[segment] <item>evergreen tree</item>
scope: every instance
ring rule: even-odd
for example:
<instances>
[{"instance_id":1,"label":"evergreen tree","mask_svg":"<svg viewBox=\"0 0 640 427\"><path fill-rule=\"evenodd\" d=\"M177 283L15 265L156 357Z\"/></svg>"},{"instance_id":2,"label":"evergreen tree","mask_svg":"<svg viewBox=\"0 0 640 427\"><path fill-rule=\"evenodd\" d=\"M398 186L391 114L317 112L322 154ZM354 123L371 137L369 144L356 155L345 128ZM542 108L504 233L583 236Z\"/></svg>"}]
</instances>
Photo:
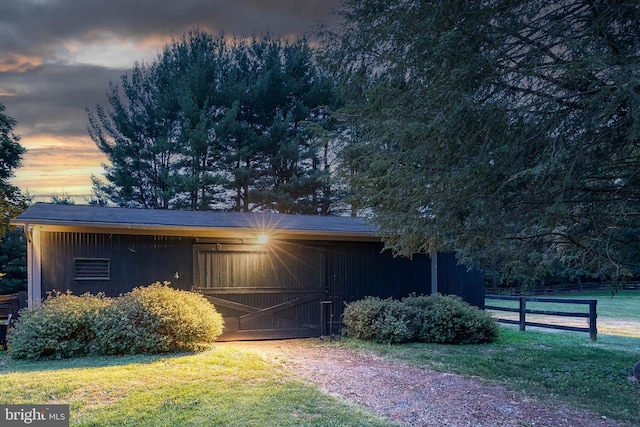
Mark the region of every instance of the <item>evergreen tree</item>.
<instances>
[{"instance_id":1,"label":"evergreen tree","mask_svg":"<svg viewBox=\"0 0 640 427\"><path fill-rule=\"evenodd\" d=\"M235 57L232 88L236 91L231 97L235 102L219 128L220 134L226 143L226 163L229 179L227 187L235 193L235 210L248 210L259 209L283 212L297 212L319 214L328 214L331 208L325 199L331 199L331 188L328 165L317 142L324 133L317 128L322 126L322 116L317 112L338 105L338 100L329 77L314 64L312 53L305 40L287 43L267 37L255 38L249 43L237 40L233 47Z\"/></svg>"},{"instance_id":2,"label":"evergreen tree","mask_svg":"<svg viewBox=\"0 0 640 427\"><path fill-rule=\"evenodd\" d=\"M156 61L148 65L136 65L130 75L123 75L120 86L111 83L109 91L110 112L98 106L95 113L89 112L90 134L100 149L107 154L110 164L105 167L106 184L94 177L95 192L104 195L119 205L149 208L263 210L284 212L329 213L330 184L326 176L317 172L322 159L315 145L319 132L310 132L305 124L317 121L314 112L320 106L337 106L338 100L332 83L314 62L313 53L305 41L286 42L266 36L249 40L228 39L221 33L217 38L199 30L195 30L166 46Z\"/></svg>"},{"instance_id":3,"label":"evergreen tree","mask_svg":"<svg viewBox=\"0 0 640 427\"><path fill-rule=\"evenodd\" d=\"M14 176L14 170L21 165L22 156L25 150L19 143L19 137L12 133L17 123L14 119L4 114L5 109L4 105L0 104L0 207L2 214L0 221L0 294L6 294L26 289L26 240L22 228L9 227L9 221L25 209L29 201L29 197L22 194L17 187L10 184L9 179Z\"/></svg>"},{"instance_id":4,"label":"evergreen tree","mask_svg":"<svg viewBox=\"0 0 640 427\"><path fill-rule=\"evenodd\" d=\"M351 163L359 167L352 178L356 205L371 208L390 248L405 255L420 251L455 250L465 259L508 276L532 279L560 271L619 276L640 271L640 246L637 236L640 229L640 155L640 12L635 1L599 1L567 0L551 3L544 1L500 0L492 2L388 0L343 0L343 25L338 31L323 31L327 59L349 90L351 106L344 114L357 127L359 137L349 148Z\"/></svg>"},{"instance_id":5,"label":"evergreen tree","mask_svg":"<svg viewBox=\"0 0 640 427\"><path fill-rule=\"evenodd\" d=\"M158 87L156 63L150 65L136 64L130 74L121 76L121 86L110 82L107 96L112 109L108 111L98 105L95 113L89 112L89 132L92 139L109 160L109 164L104 166L107 185L94 177L94 193L108 194L111 201L121 206L161 209L168 209L175 193L173 177L177 174L175 160L179 150L175 134L175 112L167 104L162 95L166 88Z\"/></svg>"},{"instance_id":6,"label":"evergreen tree","mask_svg":"<svg viewBox=\"0 0 640 427\"><path fill-rule=\"evenodd\" d=\"M75 202L71 196L63 190L61 195L59 195L55 192L51 195L49 204L50 203L57 204L70 205L75 204Z\"/></svg>"},{"instance_id":7,"label":"evergreen tree","mask_svg":"<svg viewBox=\"0 0 640 427\"><path fill-rule=\"evenodd\" d=\"M4 230L3 237L0 243L0 295L14 293L20 291L25 291L27 287L27 242L24 231L21 227L10 227L6 226Z\"/></svg>"},{"instance_id":8,"label":"evergreen tree","mask_svg":"<svg viewBox=\"0 0 640 427\"><path fill-rule=\"evenodd\" d=\"M223 83L223 67L228 48L223 37L215 38L203 31L194 30L166 46L161 57L157 63L159 86L164 89L161 94L162 105L168 105L175 119L174 126L176 145L179 154L174 160L177 173L174 178L175 185L173 207L180 209L209 209L212 204L220 202L220 185L223 181L217 171L220 149L219 142L214 129L216 121L220 119L225 103L220 97L219 89Z\"/></svg>"},{"instance_id":9,"label":"evergreen tree","mask_svg":"<svg viewBox=\"0 0 640 427\"><path fill-rule=\"evenodd\" d=\"M2 232L9 223L9 220L26 208L27 198L20 192L18 188L12 185L8 180L14 176L14 170L21 166L22 156L26 150L19 144L19 137L12 133L17 123L14 119L4 114L5 106L0 103L0 207L2 214L0 218L0 238Z\"/></svg>"}]
</instances>

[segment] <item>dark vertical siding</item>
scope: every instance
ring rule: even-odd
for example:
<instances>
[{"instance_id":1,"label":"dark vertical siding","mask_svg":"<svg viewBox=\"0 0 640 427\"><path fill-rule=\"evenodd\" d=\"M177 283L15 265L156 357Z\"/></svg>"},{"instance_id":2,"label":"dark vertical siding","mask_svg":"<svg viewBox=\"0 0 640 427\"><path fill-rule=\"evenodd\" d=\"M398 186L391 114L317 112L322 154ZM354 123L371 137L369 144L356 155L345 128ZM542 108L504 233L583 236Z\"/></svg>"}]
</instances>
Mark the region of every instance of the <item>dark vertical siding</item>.
<instances>
[{"instance_id":1,"label":"dark vertical siding","mask_svg":"<svg viewBox=\"0 0 640 427\"><path fill-rule=\"evenodd\" d=\"M224 288L228 287L281 288L317 288L320 282L324 287L324 249L318 247L287 244L279 244L270 248L251 245L240 245L204 244L196 245L195 288Z\"/></svg>"},{"instance_id":2,"label":"dark vertical siding","mask_svg":"<svg viewBox=\"0 0 640 427\"><path fill-rule=\"evenodd\" d=\"M345 304L369 296L400 299L413 293L427 295L431 293L431 262L429 257L423 254L417 254L413 258L395 257L388 251L382 252L383 244L359 244L352 243L327 247L327 299L332 301L334 318L338 318L342 313ZM477 269L469 269L463 265L459 265L453 253L438 253L438 289L440 293L458 295L471 304L484 309L484 273Z\"/></svg>"},{"instance_id":3,"label":"dark vertical siding","mask_svg":"<svg viewBox=\"0 0 640 427\"><path fill-rule=\"evenodd\" d=\"M412 260L401 257L395 257L388 251L382 251L384 245L372 243L348 243L340 245L328 246L327 251L327 299L331 301L335 320L343 313L344 304L358 300L368 296L376 296L382 298L402 298L412 293L421 294L430 294L431 269L428 257L421 255L414 256Z\"/></svg>"},{"instance_id":4,"label":"dark vertical siding","mask_svg":"<svg viewBox=\"0 0 640 427\"><path fill-rule=\"evenodd\" d=\"M484 310L484 300L485 288L484 273L480 270L475 268L469 269L466 265L459 265L454 253L438 253L438 292L442 294L458 295L462 297L465 301Z\"/></svg>"},{"instance_id":5,"label":"dark vertical siding","mask_svg":"<svg viewBox=\"0 0 640 427\"><path fill-rule=\"evenodd\" d=\"M99 234L95 233L75 233L45 232L42 236L42 267L43 297L52 290L63 292L68 290L77 295L88 292L93 293L103 292L109 296L115 296L130 291L133 287L147 285L156 281L168 281L176 288L189 289L192 282L192 249L193 239L173 237ZM111 280L74 280L74 258L110 258ZM174 278L177 271L179 278Z\"/></svg>"}]
</instances>

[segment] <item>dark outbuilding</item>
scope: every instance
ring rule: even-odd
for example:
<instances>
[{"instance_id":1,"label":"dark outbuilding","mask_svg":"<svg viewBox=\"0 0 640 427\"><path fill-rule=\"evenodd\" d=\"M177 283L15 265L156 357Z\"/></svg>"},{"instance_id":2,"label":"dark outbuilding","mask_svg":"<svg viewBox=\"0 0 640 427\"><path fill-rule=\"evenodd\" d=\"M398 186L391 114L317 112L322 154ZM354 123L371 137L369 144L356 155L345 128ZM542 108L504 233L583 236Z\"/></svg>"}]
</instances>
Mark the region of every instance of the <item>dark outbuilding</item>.
<instances>
[{"instance_id":1,"label":"dark outbuilding","mask_svg":"<svg viewBox=\"0 0 640 427\"><path fill-rule=\"evenodd\" d=\"M345 303L369 296L401 298L411 293L422 294L440 293L458 295L470 303L482 308L484 304L484 278L482 272L458 265L452 253L430 257L419 253L411 259L395 257L388 251L383 251L383 242L374 227L362 218L226 212L149 210L91 206L36 203L11 222L23 226L28 239L29 305L38 305L50 291L70 291L75 294L104 292L107 296L115 296L157 281L170 282L173 287L203 293L225 317L225 331L221 339L263 339L319 336L338 323Z\"/></svg>"}]
</instances>

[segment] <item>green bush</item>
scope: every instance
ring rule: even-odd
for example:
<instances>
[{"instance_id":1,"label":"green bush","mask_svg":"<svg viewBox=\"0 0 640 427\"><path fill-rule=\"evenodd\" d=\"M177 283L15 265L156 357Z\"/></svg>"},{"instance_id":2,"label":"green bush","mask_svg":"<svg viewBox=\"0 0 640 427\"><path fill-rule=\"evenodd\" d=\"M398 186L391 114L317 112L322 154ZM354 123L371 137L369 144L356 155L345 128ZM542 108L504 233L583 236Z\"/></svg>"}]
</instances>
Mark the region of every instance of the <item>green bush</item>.
<instances>
[{"instance_id":1,"label":"green bush","mask_svg":"<svg viewBox=\"0 0 640 427\"><path fill-rule=\"evenodd\" d=\"M347 335L359 339L393 344L413 341L433 343L464 344L490 342L498 337L498 325L487 313L465 302L460 297L438 295L429 296L413 296L398 300L370 297L347 304L344 313L344 321Z\"/></svg>"},{"instance_id":2,"label":"green bush","mask_svg":"<svg viewBox=\"0 0 640 427\"><path fill-rule=\"evenodd\" d=\"M109 304L110 300L99 295L95 296L88 294L76 297L68 293L54 295L44 301L40 308L29 308L21 310L19 319L8 335L8 353L12 358L21 359L56 358L66 358L84 355L88 353L90 344L95 338L94 322L100 311Z\"/></svg>"},{"instance_id":3,"label":"green bush","mask_svg":"<svg viewBox=\"0 0 640 427\"><path fill-rule=\"evenodd\" d=\"M195 293L173 289L164 284L155 283L146 287L140 287L116 299L102 311L96 322L96 337L92 345L93 352L112 355L147 353L161 353L181 351L201 351L210 347L223 331L223 318L203 296Z\"/></svg>"},{"instance_id":4,"label":"green bush","mask_svg":"<svg viewBox=\"0 0 640 427\"><path fill-rule=\"evenodd\" d=\"M366 297L365 299L353 302L347 305L344 312L344 323L348 335L358 339L375 341L381 343L388 343L393 344L411 341L415 334L413 324L415 314L410 307L397 300L389 299L382 299L375 297Z\"/></svg>"},{"instance_id":5,"label":"green bush","mask_svg":"<svg viewBox=\"0 0 640 427\"><path fill-rule=\"evenodd\" d=\"M497 322L487 313L465 302L461 298L456 296L436 294L431 296L413 296L403 299L403 303L415 309L418 314L416 323L420 325L419 329L416 334L416 340L421 342L455 344L473 344L493 341L497 338L499 330Z\"/></svg>"},{"instance_id":6,"label":"green bush","mask_svg":"<svg viewBox=\"0 0 640 427\"><path fill-rule=\"evenodd\" d=\"M137 288L129 293L113 299L87 294L78 297L68 294L59 294L45 300L40 308L22 309L20 318L10 332L8 342L10 357L18 359L51 358L66 358L92 354L118 355L144 353L161 353L181 351L201 351L210 347L222 332L223 318L202 295L170 288L165 284L155 283L149 286Z\"/></svg>"}]
</instances>

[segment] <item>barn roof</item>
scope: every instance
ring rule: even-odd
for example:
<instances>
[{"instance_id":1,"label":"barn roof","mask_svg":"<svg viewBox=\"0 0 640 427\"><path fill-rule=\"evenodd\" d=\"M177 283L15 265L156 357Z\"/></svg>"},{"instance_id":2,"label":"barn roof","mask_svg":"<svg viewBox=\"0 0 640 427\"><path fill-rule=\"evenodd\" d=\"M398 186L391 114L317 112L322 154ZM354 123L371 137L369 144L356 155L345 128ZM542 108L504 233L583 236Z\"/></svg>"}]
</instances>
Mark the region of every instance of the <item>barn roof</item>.
<instances>
[{"instance_id":1,"label":"barn roof","mask_svg":"<svg viewBox=\"0 0 640 427\"><path fill-rule=\"evenodd\" d=\"M331 216L296 215L264 213L158 210L111 207L102 207L87 205L75 205L36 203L26 210L10 223L14 225L41 226L44 231L87 231L111 233L172 235L180 236L226 237L238 237L247 238L256 237L257 233L267 233L283 238L308 238L328 240L380 240L373 226L363 218Z\"/></svg>"}]
</instances>

